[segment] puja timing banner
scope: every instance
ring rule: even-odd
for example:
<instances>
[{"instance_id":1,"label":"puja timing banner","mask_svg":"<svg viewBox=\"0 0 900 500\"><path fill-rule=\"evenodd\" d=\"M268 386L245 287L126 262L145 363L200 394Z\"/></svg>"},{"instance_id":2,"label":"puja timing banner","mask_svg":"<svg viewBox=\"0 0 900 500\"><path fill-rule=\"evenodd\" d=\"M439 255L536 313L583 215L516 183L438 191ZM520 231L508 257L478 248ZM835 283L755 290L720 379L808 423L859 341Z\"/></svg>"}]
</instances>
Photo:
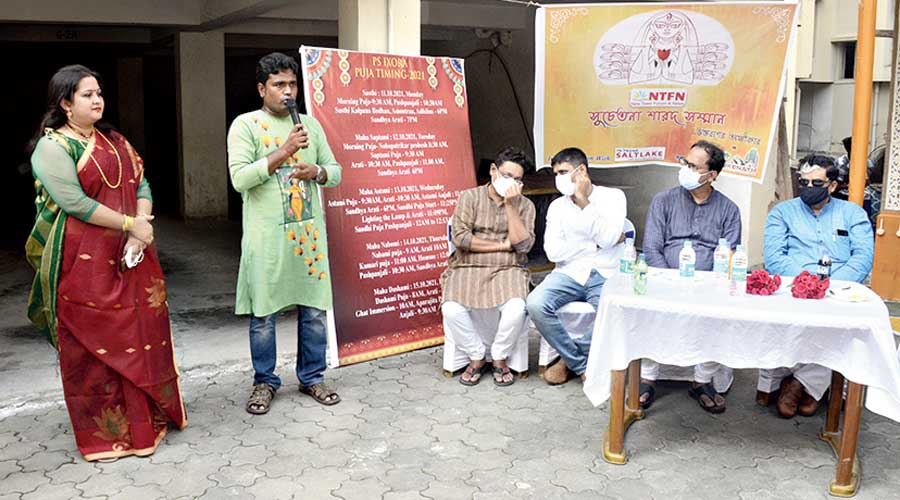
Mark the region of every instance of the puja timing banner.
<instances>
[{"instance_id":1,"label":"puja timing banner","mask_svg":"<svg viewBox=\"0 0 900 500\"><path fill-rule=\"evenodd\" d=\"M573 4L541 7L536 13L535 143L538 163L548 164L554 153L572 145L584 150L592 167L614 167L650 164L677 165L692 143L704 139L719 145L726 152L725 172L762 182L765 166L773 144L778 110L782 99L786 61L795 31L798 4L786 2Z\"/></svg>"},{"instance_id":2,"label":"puja timing banner","mask_svg":"<svg viewBox=\"0 0 900 500\"><path fill-rule=\"evenodd\" d=\"M335 310L329 313L330 352L332 365L346 365L443 343L439 277L446 267L448 254L448 224L460 192L476 185L462 59L389 55L310 47L300 47L307 112L320 121L337 160L343 166L343 181L336 187L323 190Z\"/></svg>"}]
</instances>

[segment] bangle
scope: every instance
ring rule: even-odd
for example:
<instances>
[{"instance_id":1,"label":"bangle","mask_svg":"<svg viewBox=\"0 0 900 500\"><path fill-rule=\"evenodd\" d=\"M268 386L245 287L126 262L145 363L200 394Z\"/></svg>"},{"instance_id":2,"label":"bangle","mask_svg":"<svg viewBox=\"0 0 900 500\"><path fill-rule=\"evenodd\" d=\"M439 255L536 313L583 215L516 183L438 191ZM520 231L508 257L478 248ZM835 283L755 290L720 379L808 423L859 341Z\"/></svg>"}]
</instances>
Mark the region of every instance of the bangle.
<instances>
[{"instance_id":1,"label":"bangle","mask_svg":"<svg viewBox=\"0 0 900 500\"><path fill-rule=\"evenodd\" d=\"M129 232L132 227L133 227L134 223L134 218L130 216L126 215L123 215L123 219L122 230L124 232Z\"/></svg>"}]
</instances>

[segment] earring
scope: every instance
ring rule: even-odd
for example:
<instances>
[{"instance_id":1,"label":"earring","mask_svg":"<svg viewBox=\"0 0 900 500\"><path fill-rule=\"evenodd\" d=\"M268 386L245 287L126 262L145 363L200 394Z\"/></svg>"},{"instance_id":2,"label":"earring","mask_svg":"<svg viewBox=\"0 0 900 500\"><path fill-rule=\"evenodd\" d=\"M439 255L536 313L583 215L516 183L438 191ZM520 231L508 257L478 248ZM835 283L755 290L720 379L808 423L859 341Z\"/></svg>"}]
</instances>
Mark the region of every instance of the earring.
<instances>
[{"instance_id":1,"label":"earring","mask_svg":"<svg viewBox=\"0 0 900 500\"><path fill-rule=\"evenodd\" d=\"M71 109L67 109L66 112L67 118L71 119L73 115L73 113Z\"/></svg>"}]
</instances>

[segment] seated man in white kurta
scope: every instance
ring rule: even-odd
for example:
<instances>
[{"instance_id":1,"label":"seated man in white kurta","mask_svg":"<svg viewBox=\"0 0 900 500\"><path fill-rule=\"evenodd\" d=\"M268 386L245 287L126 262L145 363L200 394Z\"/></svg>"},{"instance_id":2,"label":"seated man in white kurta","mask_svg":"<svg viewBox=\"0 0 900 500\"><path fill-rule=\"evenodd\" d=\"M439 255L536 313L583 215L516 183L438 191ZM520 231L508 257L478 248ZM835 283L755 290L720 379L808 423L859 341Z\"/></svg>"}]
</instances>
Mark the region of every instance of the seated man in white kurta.
<instances>
[{"instance_id":1,"label":"seated man in white kurta","mask_svg":"<svg viewBox=\"0 0 900 500\"><path fill-rule=\"evenodd\" d=\"M515 148L508 148L499 154L491 169L491 183L463 191L456 206L451 224L451 237L456 248L441 279L445 332L471 361L459 380L462 385L475 386L488 366L482 332L478 332L472 312L499 309L499 322L490 351L495 385L510 386L515 380L506 362L522 331L526 320L525 302L531 275L525 266L527 255L533 244L535 211L533 203L522 195L522 178L534 165L524 152Z\"/></svg>"}]
</instances>

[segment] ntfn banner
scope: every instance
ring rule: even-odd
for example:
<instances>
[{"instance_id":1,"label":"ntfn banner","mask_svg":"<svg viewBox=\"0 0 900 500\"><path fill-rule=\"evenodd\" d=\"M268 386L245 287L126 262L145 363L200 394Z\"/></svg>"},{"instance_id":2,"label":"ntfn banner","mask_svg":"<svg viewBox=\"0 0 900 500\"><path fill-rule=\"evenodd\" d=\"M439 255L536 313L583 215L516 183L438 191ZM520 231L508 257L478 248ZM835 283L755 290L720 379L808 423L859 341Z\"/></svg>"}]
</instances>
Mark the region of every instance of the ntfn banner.
<instances>
[{"instance_id":1,"label":"ntfn banner","mask_svg":"<svg viewBox=\"0 0 900 500\"><path fill-rule=\"evenodd\" d=\"M778 109L783 93L786 58L795 31L797 3L773 2L710 3L660 3L547 6L537 10L536 29L535 137L537 162L547 164L554 153L568 146L578 146L585 151L592 167L611 167L650 164L677 165L692 143L702 139L721 145L726 154L726 172L761 182L774 139Z\"/></svg>"},{"instance_id":2,"label":"ntfn banner","mask_svg":"<svg viewBox=\"0 0 900 500\"><path fill-rule=\"evenodd\" d=\"M439 276L446 267L448 251L448 223L461 190L475 186L475 178L462 59L388 55L301 46L306 106L309 113L320 121L337 160L343 166L343 180L339 186L323 190L335 308L329 322L331 362L346 365L442 343Z\"/></svg>"}]
</instances>

